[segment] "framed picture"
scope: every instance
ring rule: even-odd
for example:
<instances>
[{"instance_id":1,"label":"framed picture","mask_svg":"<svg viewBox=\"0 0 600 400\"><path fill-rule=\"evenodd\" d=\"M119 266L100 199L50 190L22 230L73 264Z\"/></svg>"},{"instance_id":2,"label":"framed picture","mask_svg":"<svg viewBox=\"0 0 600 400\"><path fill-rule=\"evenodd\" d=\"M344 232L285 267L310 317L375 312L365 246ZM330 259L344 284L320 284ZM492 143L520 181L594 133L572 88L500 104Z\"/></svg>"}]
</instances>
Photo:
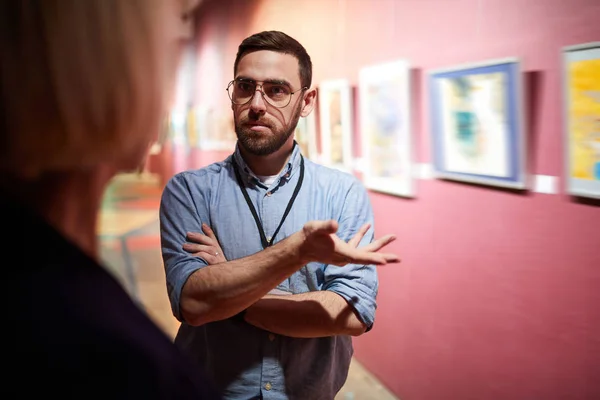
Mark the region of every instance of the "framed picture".
<instances>
[{"instance_id":1,"label":"framed picture","mask_svg":"<svg viewBox=\"0 0 600 400\"><path fill-rule=\"evenodd\" d=\"M301 117L298 122L295 133L295 139L300 147L302 153L305 157L314 161L318 161L317 142L317 138L315 110L306 117Z\"/></svg>"},{"instance_id":2,"label":"framed picture","mask_svg":"<svg viewBox=\"0 0 600 400\"><path fill-rule=\"evenodd\" d=\"M583 197L600 198L600 42L596 42L566 47L562 49L563 67L564 105L564 133L566 169L566 189L569 194Z\"/></svg>"},{"instance_id":3,"label":"framed picture","mask_svg":"<svg viewBox=\"0 0 600 400\"><path fill-rule=\"evenodd\" d=\"M408 63L405 59L362 68L359 73L360 122L362 139L362 155L364 162L363 178L366 188L395 195L407 197L414 197L412 170L412 162L413 156L411 134L410 101L410 68Z\"/></svg>"},{"instance_id":4,"label":"framed picture","mask_svg":"<svg viewBox=\"0 0 600 400\"><path fill-rule=\"evenodd\" d=\"M352 154L353 143L352 142L352 99L351 88L349 82L345 80L331 80L322 82L319 88L319 94L320 98L319 103L320 126L322 149L321 160L323 164L352 174L353 163Z\"/></svg>"},{"instance_id":5,"label":"framed picture","mask_svg":"<svg viewBox=\"0 0 600 400\"><path fill-rule=\"evenodd\" d=\"M431 71L429 77L434 177L480 184L517 189L525 189L527 185L526 168L526 144L524 128L523 95L522 77L519 58L509 58Z\"/></svg>"}]
</instances>

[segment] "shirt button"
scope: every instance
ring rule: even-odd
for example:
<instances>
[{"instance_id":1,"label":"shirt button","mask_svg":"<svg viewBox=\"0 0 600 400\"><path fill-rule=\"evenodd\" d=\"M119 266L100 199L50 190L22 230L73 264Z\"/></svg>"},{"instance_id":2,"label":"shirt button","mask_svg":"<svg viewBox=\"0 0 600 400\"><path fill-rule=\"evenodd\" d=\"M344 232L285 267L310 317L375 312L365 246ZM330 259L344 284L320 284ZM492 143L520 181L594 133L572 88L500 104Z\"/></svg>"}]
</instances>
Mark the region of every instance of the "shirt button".
<instances>
[{"instance_id":1,"label":"shirt button","mask_svg":"<svg viewBox=\"0 0 600 400\"><path fill-rule=\"evenodd\" d=\"M270 242L272 238L271 236L267 236L266 238L268 242L269 241Z\"/></svg>"},{"instance_id":2,"label":"shirt button","mask_svg":"<svg viewBox=\"0 0 600 400\"><path fill-rule=\"evenodd\" d=\"M274 341L275 337L275 335L271 333L271 334L268 335L268 337L270 341Z\"/></svg>"},{"instance_id":3,"label":"shirt button","mask_svg":"<svg viewBox=\"0 0 600 400\"><path fill-rule=\"evenodd\" d=\"M272 191L271 193L270 191L266 193L266 196L270 197L272 195Z\"/></svg>"},{"instance_id":4,"label":"shirt button","mask_svg":"<svg viewBox=\"0 0 600 400\"><path fill-rule=\"evenodd\" d=\"M272 389L272 386L270 382L267 382L264 387L265 387L265 389L269 391L270 390Z\"/></svg>"}]
</instances>

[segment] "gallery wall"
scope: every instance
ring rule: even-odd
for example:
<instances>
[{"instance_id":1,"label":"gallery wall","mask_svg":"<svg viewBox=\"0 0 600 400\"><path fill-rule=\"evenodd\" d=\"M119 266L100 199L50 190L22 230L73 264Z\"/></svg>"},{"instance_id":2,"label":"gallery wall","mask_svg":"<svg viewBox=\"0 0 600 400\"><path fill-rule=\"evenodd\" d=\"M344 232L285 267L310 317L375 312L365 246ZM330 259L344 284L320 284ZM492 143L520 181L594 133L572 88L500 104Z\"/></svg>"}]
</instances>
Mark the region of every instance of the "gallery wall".
<instances>
[{"instance_id":1,"label":"gallery wall","mask_svg":"<svg viewBox=\"0 0 600 400\"><path fill-rule=\"evenodd\" d=\"M272 29L283 30L303 43L314 61L314 86L325 80L345 78L354 86L354 157L361 160L358 78L361 67L401 59L409 60L412 71L412 133L416 174L414 198L405 198L373 191L370 195L375 212L377 236L393 232L398 238L389 248L402 256L402 264L379 268L380 286L376 324L371 332L355 339L356 357L402 400L457 399L600 399L600 207L598 201L575 198L565 193L563 129L560 49L564 46L600 40L600 1L586 0L204 0L200 6L191 101L225 114L230 111L225 87L233 76L233 63L239 41L255 32ZM427 81L428 70L505 57L519 57L524 78L527 154L530 175L529 190L518 191L432 178L429 173L432 164ZM227 147L208 150L187 150L171 153L180 161L168 174L187 168L196 168L224 158L233 150Z\"/></svg>"}]
</instances>

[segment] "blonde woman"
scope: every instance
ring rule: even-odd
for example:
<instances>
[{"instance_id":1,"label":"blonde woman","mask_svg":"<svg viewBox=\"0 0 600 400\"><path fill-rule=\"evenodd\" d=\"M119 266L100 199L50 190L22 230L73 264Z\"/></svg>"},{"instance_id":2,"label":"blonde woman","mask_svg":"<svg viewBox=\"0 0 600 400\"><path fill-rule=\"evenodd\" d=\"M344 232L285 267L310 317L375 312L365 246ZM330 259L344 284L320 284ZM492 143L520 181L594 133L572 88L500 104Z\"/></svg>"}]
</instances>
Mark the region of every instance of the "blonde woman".
<instances>
[{"instance_id":1,"label":"blonde woman","mask_svg":"<svg viewBox=\"0 0 600 400\"><path fill-rule=\"evenodd\" d=\"M178 41L179 3L173 0L1 0L0 8L0 203L4 218L5 239L2 247L5 261L1 313L8 337L3 341L3 363L6 372L0 391L4 398L19 398L40 392L44 397L124 399L216 399L199 370L178 352L170 340L135 305L121 287L98 263L96 236L96 215L106 183L119 170L132 170L141 163L158 132L177 59Z\"/></svg>"}]
</instances>

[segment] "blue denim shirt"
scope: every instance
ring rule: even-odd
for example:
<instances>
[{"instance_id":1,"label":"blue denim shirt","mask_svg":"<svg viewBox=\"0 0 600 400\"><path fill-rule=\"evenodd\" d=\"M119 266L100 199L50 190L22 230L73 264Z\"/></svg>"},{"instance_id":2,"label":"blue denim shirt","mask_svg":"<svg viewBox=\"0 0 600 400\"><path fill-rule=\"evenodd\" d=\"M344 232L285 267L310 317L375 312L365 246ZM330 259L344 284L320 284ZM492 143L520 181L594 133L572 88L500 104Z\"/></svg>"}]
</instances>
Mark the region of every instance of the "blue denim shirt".
<instances>
[{"instance_id":1,"label":"blue denim shirt","mask_svg":"<svg viewBox=\"0 0 600 400\"><path fill-rule=\"evenodd\" d=\"M240 167L240 172L268 239L277 228L300 175L300 149L296 145L287 166L268 189L252 174L237 150L225 160L198 170L182 172L170 179L163 193L160 212L162 253L165 267L168 293L173 313L182 323L175 340L177 344L201 363L226 399L290 399L331 400L345 382L353 350L351 337L343 335L311 339L284 337L267 332L234 318L213 322L197 327L187 325L180 314L180 298L183 285L193 272L207 265L206 261L181 250L188 231L201 232L201 223L206 223L213 229L228 261L253 254L263 249L257 226L237 182L232 163L233 156ZM364 223L370 222L372 226L363 239L361 246L373 240L373 214L367 191L354 176L316 164L304 158L305 168L304 181L291 210L275 239L274 243L300 230L307 221L333 219L339 222L338 236L348 241ZM329 290L339 294L354 307L359 318L370 328L374 322L378 281L376 269L371 265L330 266L319 263L309 263L279 285L279 289L296 294L312 291Z\"/></svg>"}]
</instances>

